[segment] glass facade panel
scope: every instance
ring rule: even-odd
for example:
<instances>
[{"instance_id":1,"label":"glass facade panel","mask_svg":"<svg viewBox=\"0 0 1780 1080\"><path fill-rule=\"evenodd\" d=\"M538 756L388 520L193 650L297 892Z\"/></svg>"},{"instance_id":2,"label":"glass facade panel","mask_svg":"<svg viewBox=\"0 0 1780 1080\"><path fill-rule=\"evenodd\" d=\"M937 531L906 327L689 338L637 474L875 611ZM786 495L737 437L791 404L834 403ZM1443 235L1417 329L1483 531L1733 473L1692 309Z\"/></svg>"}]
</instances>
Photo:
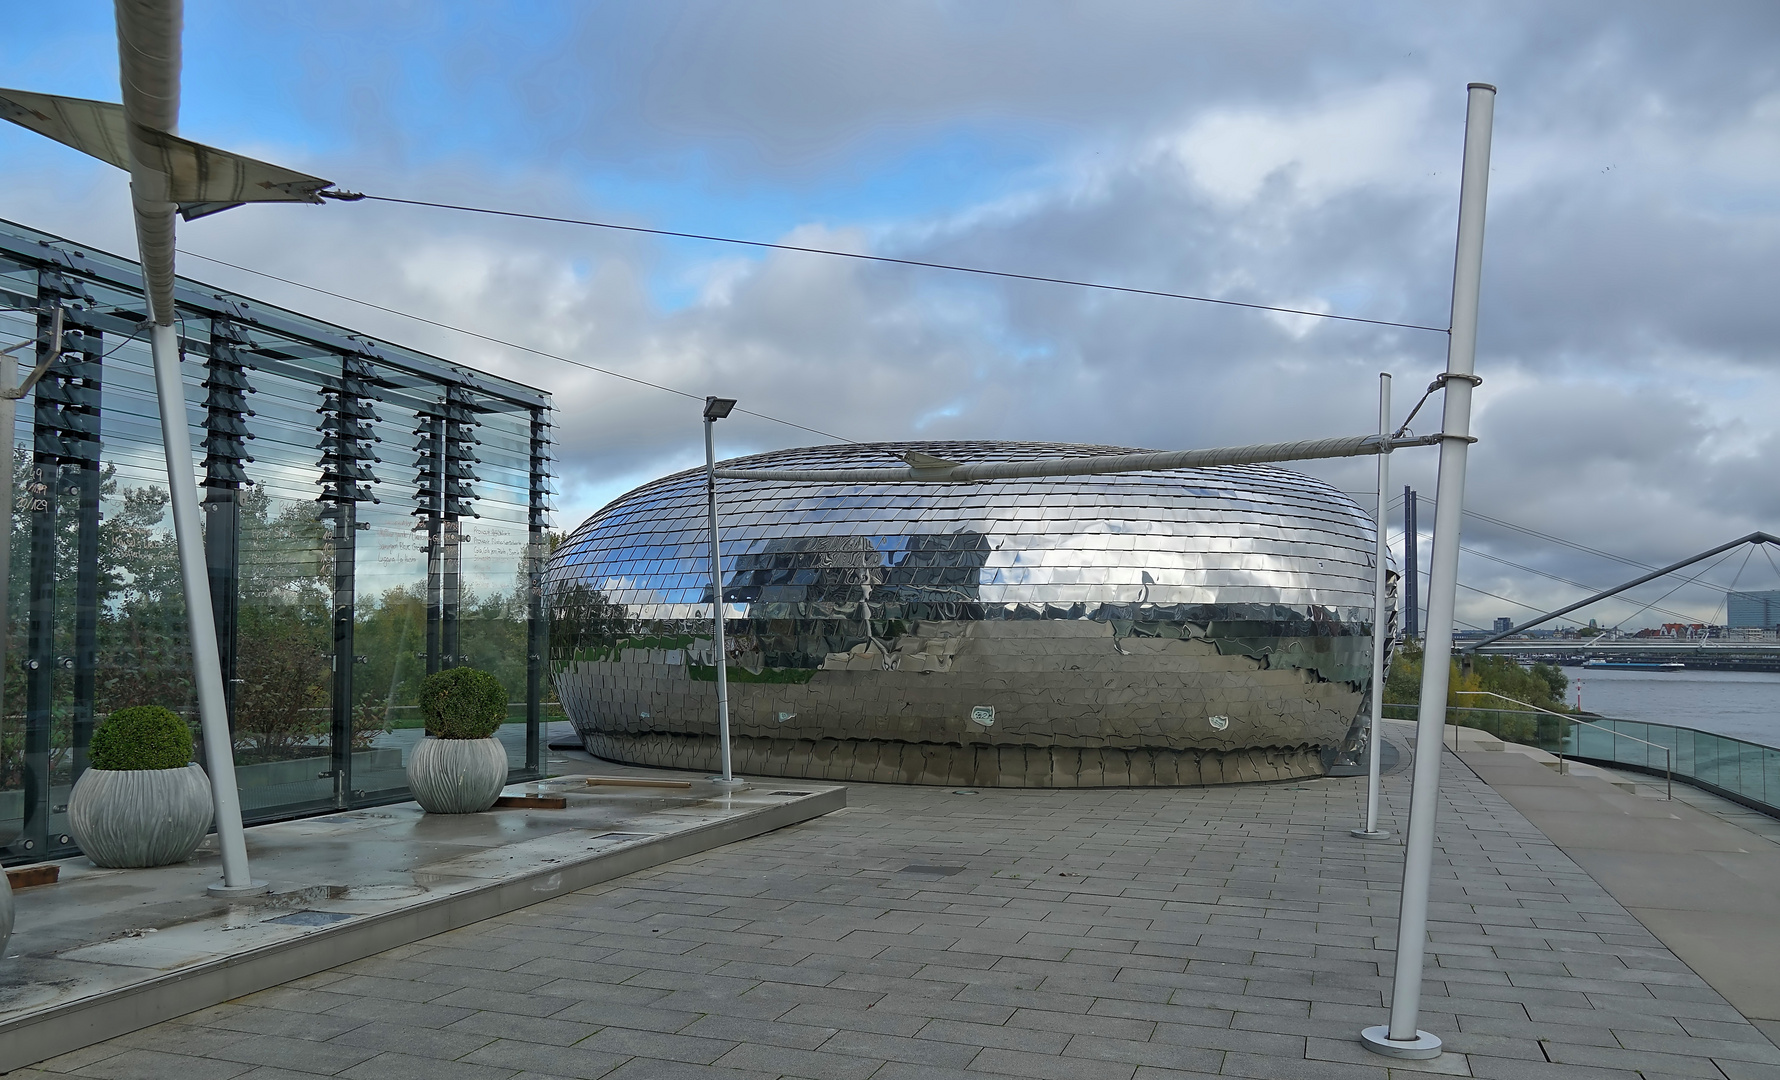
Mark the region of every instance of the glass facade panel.
<instances>
[{"instance_id":1,"label":"glass facade panel","mask_svg":"<svg viewBox=\"0 0 1780 1080\"><path fill-rule=\"evenodd\" d=\"M417 511L414 479L419 458L417 441L428 420L416 410L439 396L436 387L404 384L381 389L371 424L378 458L374 468L381 480L377 502L357 505L354 631L355 674L353 787L368 793L386 794L403 790L406 755L425 732L418 704L420 684L428 672L427 625L428 548L427 523Z\"/></svg>"},{"instance_id":2,"label":"glass facade panel","mask_svg":"<svg viewBox=\"0 0 1780 1080\"><path fill-rule=\"evenodd\" d=\"M203 494L204 541L244 816L250 822L405 798L404 752L421 734L416 695L426 672L466 662L494 671L510 688L515 779L535 774L540 687L527 666L542 625L527 592L531 553L547 522L547 395L531 388L181 279L177 293L187 423ZM139 278L132 262L0 221L0 347L37 336L37 352L19 355L20 372L55 354L47 375L18 405L13 441L10 545L0 700L0 858L17 863L73 853L65 807L96 722L123 705L163 704L197 724L186 613L169 508L165 458ZM58 354L49 339L58 308L65 322ZM478 546L446 543L463 530Z\"/></svg>"},{"instance_id":3,"label":"glass facade panel","mask_svg":"<svg viewBox=\"0 0 1780 1080\"><path fill-rule=\"evenodd\" d=\"M1679 726L1595 717L1583 722L1514 709L1448 709L1448 721L1490 732L1509 741L1522 743L1571 757L1609 765L1625 765L1660 776L1670 767L1677 782L1690 782L1745 801L1775 816L1780 816L1780 749ZM1386 715L1396 719L1415 720L1418 706L1386 704Z\"/></svg>"},{"instance_id":4,"label":"glass facade panel","mask_svg":"<svg viewBox=\"0 0 1780 1080\"><path fill-rule=\"evenodd\" d=\"M493 672L508 692L509 714L500 734L513 769L525 769L528 757L527 718L529 587L528 576L532 538L528 527L531 415L504 411L478 412L476 473L481 483L473 521L466 524L461 554L461 662Z\"/></svg>"},{"instance_id":5,"label":"glass facade panel","mask_svg":"<svg viewBox=\"0 0 1780 1080\"><path fill-rule=\"evenodd\" d=\"M4 626L8 662L0 671L0 844L13 845L19 841L24 822L26 794L26 759L25 670L19 660L24 654L28 622L30 525L28 491L32 466L31 409L26 405L15 408L18 419L12 432L8 503L12 507L8 551L20 553L11 558L7 575L7 598ZM37 276L35 270L18 263L0 260L0 348L31 339L37 332L36 302Z\"/></svg>"},{"instance_id":6,"label":"glass facade panel","mask_svg":"<svg viewBox=\"0 0 1780 1080\"><path fill-rule=\"evenodd\" d=\"M1696 776L1707 782L1723 788L1725 779L1723 773L1724 751L1726 747L1726 741L1720 737L1708 734L1696 735L1696 744L1700 749Z\"/></svg>"},{"instance_id":7,"label":"glass facade panel","mask_svg":"<svg viewBox=\"0 0 1780 1080\"><path fill-rule=\"evenodd\" d=\"M1763 790L1763 749L1756 745L1744 743L1739 746L1739 793L1749 794L1752 798L1760 798Z\"/></svg>"},{"instance_id":8,"label":"glass facade panel","mask_svg":"<svg viewBox=\"0 0 1780 1080\"><path fill-rule=\"evenodd\" d=\"M230 682L238 774L244 815L251 820L278 816L293 809L335 806L332 739L333 643L330 614L332 584L331 529L319 503L314 378L338 373L338 364L309 363L265 367L251 372L254 421L253 461L245 466L254 484L239 491L208 489L207 528L222 532L233 500L237 541L237 631Z\"/></svg>"}]
</instances>

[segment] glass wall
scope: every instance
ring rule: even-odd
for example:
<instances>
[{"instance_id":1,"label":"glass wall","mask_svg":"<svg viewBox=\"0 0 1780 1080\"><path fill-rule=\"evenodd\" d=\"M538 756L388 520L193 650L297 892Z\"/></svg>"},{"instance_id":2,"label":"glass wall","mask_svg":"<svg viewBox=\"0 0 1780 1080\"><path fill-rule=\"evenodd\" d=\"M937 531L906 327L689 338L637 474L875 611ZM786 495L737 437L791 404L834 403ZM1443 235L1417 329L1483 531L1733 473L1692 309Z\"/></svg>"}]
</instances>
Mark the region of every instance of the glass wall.
<instances>
[{"instance_id":1,"label":"glass wall","mask_svg":"<svg viewBox=\"0 0 1780 1080\"><path fill-rule=\"evenodd\" d=\"M541 684L532 671L543 624L528 583L547 520L547 394L183 279L177 292L188 426L203 497L204 539L244 815L250 823L405 798L405 755L423 734L416 701L421 679L441 668L472 663L501 677L514 704L502 732L516 779L537 775ZM73 853L65 809L95 723L123 705L163 704L197 724L187 627L139 277L132 262L0 221L0 348L37 338L15 357L21 376L41 359L55 362L16 408L0 707L0 859L17 863ZM57 310L64 326L59 352L50 343Z\"/></svg>"},{"instance_id":2,"label":"glass wall","mask_svg":"<svg viewBox=\"0 0 1780 1080\"><path fill-rule=\"evenodd\" d=\"M443 656L433 657L428 649L429 545L431 516L422 509L420 493L431 470L417 441L427 438L432 413L442 405L437 387L423 380L403 379L380 390L374 418L369 419L380 462L373 463L380 478L388 477L377 503L359 505L355 571L354 652L360 662L356 668L355 737L361 747L354 762L354 782L366 791L400 792L405 756L424 734L424 722L418 706L420 683L430 671L449 664Z\"/></svg>"},{"instance_id":3,"label":"glass wall","mask_svg":"<svg viewBox=\"0 0 1780 1080\"><path fill-rule=\"evenodd\" d=\"M225 654L239 787L245 819L257 821L291 812L335 806L332 737L333 693L332 532L325 505L317 501L321 473L316 448L318 380L339 378L339 358L287 356L258 364L249 374L254 439L250 443L253 461L243 465L252 485L205 488L207 532L235 531L234 648ZM274 345L269 335L231 326L217 335L219 351L230 338L237 356L253 356Z\"/></svg>"},{"instance_id":4,"label":"glass wall","mask_svg":"<svg viewBox=\"0 0 1780 1080\"><path fill-rule=\"evenodd\" d=\"M1552 753L1611 766L1619 765L1699 786L1780 818L1780 749L1682 726L1590 716L1565 717L1547 713L1505 709L1449 709L1447 713L1447 724L1484 730L1506 741L1538 747ZM1413 720L1419 715L1419 706L1386 704L1385 711L1391 718Z\"/></svg>"},{"instance_id":5,"label":"glass wall","mask_svg":"<svg viewBox=\"0 0 1780 1080\"><path fill-rule=\"evenodd\" d=\"M523 767L527 759L527 673L531 665L527 636L529 608L530 533L528 525L531 417L508 410L492 410L478 415L475 470L484 496L477 502L474 520L464 523L461 550L460 661L493 672L507 690L510 703L508 721L500 733L513 768Z\"/></svg>"},{"instance_id":6,"label":"glass wall","mask_svg":"<svg viewBox=\"0 0 1780 1080\"><path fill-rule=\"evenodd\" d=\"M17 842L23 827L26 765L25 752L25 672L18 659L23 653L27 629L30 563L28 557L11 558L7 574L7 597L2 632L7 663L0 665L0 844L9 848ZM0 349L33 339L37 334L37 273L33 267L0 258ZM11 440L7 499L11 517L7 531L8 551L28 552L30 537L27 494L32 466L28 407L23 410L28 422L16 425L24 441ZM25 349L24 356L32 356L35 350Z\"/></svg>"}]
</instances>

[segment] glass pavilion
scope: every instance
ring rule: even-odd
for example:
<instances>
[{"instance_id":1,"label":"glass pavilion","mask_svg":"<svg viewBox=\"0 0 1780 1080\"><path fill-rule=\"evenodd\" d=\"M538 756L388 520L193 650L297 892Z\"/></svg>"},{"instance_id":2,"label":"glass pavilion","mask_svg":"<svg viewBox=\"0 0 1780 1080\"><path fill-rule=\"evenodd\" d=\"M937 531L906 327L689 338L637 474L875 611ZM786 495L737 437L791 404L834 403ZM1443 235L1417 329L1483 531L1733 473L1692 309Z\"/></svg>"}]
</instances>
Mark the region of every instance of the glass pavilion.
<instances>
[{"instance_id":1,"label":"glass pavilion","mask_svg":"<svg viewBox=\"0 0 1780 1080\"><path fill-rule=\"evenodd\" d=\"M494 672L509 689L509 723L501 730L515 781L540 775L546 620L537 588L549 511L550 396L545 392L184 278L177 289L192 444L202 450L205 541L244 816L251 823L405 799L404 756L421 734L415 691L426 673L470 664ZM196 719L189 650L138 269L135 262L0 220L0 347L35 337L20 372L49 357L56 307L63 313L62 355L19 404L12 444L10 558L0 705L0 859L13 863L69 855L66 796L83 769L94 724L119 706L160 703Z\"/></svg>"}]
</instances>

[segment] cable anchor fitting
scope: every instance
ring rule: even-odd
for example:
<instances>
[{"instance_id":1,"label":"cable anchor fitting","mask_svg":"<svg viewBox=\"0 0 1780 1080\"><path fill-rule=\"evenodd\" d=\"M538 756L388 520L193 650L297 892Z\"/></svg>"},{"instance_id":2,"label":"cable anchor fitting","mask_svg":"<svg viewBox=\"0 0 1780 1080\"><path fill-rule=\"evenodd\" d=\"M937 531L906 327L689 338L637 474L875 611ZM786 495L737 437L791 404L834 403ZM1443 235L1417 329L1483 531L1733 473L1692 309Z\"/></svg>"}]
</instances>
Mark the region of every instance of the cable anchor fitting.
<instances>
[{"instance_id":1,"label":"cable anchor fitting","mask_svg":"<svg viewBox=\"0 0 1780 1080\"><path fill-rule=\"evenodd\" d=\"M1430 384L1428 393L1444 388L1444 383L1449 380L1462 380L1470 383L1473 388L1480 386L1483 381L1482 377L1474 374L1450 372L1441 372Z\"/></svg>"},{"instance_id":2,"label":"cable anchor fitting","mask_svg":"<svg viewBox=\"0 0 1780 1080\"><path fill-rule=\"evenodd\" d=\"M1443 390L1447 381L1454 379L1466 381L1474 388L1482 384L1482 377L1473 374L1442 372L1432 380L1421 398L1411 410L1403 423L1392 436L1393 439L1402 438L1409 430L1410 424L1433 393Z\"/></svg>"}]
</instances>

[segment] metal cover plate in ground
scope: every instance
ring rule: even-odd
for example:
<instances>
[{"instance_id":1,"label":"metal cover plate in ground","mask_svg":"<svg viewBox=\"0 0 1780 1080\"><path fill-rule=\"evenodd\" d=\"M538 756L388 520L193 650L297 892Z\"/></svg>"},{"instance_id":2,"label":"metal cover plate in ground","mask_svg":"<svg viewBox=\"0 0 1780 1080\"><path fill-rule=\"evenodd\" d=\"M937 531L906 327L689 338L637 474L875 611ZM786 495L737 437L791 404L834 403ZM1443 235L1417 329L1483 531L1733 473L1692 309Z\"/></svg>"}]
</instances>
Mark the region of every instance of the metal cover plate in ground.
<instances>
[{"instance_id":1,"label":"metal cover plate in ground","mask_svg":"<svg viewBox=\"0 0 1780 1080\"><path fill-rule=\"evenodd\" d=\"M278 924L311 926L325 926L351 918L349 913L302 910L264 921Z\"/></svg>"}]
</instances>

